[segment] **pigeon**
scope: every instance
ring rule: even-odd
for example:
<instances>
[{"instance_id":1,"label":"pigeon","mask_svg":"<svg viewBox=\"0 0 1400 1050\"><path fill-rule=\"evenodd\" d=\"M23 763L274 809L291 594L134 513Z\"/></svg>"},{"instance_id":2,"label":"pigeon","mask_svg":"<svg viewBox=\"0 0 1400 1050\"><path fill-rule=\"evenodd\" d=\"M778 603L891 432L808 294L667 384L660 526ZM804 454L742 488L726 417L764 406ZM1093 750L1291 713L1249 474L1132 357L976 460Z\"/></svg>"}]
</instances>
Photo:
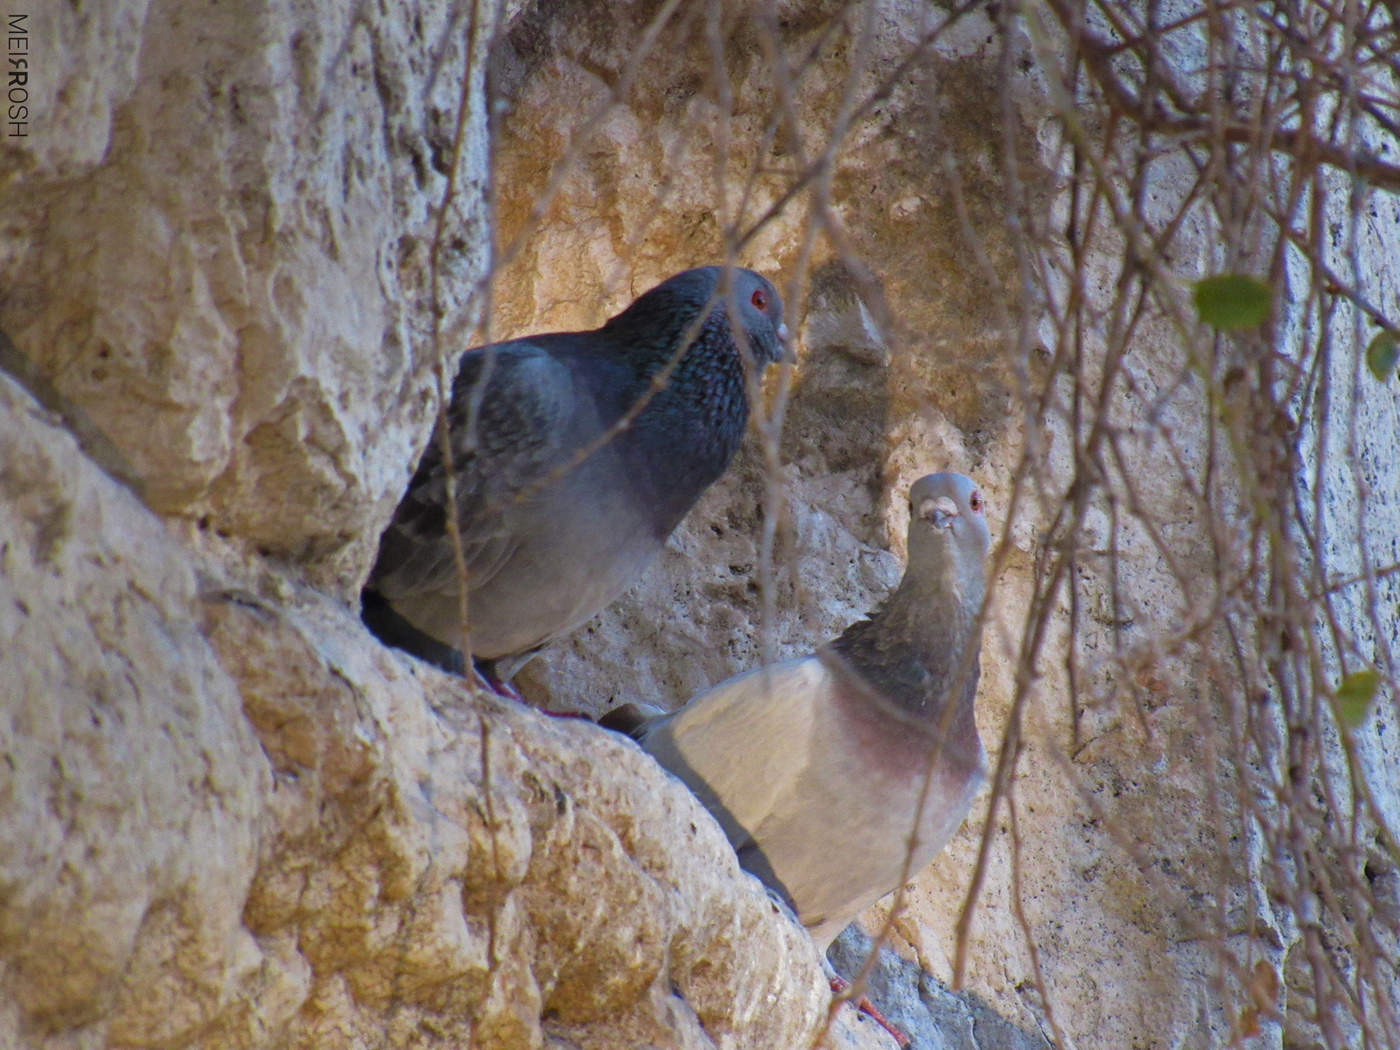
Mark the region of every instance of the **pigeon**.
<instances>
[{"instance_id":1,"label":"pigeon","mask_svg":"<svg viewBox=\"0 0 1400 1050\"><path fill-rule=\"evenodd\" d=\"M467 573L468 640L476 671L496 691L513 696L510 680L520 667L553 640L580 626L634 583L702 493L725 472L743 437L749 412L747 377L782 357L788 335L778 291L768 279L748 269L707 266L681 272L653 288L597 330L536 335L473 349L462 356L447 409L458 520ZM447 519L447 486L440 440L428 445L386 532L362 594L362 619L380 639L451 671L462 673L459 576Z\"/></svg>"},{"instance_id":2,"label":"pigeon","mask_svg":"<svg viewBox=\"0 0 1400 1050\"><path fill-rule=\"evenodd\" d=\"M745 672L702 692L677 711L632 724L632 735L661 765L686 783L721 825L745 867L797 916L822 952L856 915L922 869L960 826L985 775L986 757L974 718L985 566L990 540L981 494L972 479L958 473L938 473L919 479L910 489L909 561L901 583L879 610L812 654ZM917 813L927 774L930 780L921 815Z\"/></svg>"}]
</instances>

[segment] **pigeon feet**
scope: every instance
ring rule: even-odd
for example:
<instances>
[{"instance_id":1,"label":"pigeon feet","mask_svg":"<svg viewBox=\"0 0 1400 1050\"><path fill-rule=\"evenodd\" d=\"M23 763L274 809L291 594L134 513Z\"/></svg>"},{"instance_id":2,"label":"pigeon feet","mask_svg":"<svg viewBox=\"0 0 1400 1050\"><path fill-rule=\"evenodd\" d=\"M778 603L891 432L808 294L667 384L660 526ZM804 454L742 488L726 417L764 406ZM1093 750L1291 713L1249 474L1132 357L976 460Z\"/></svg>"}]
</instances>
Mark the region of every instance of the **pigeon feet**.
<instances>
[{"instance_id":1,"label":"pigeon feet","mask_svg":"<svg viewBox=\"0 0 1400 1050\"><path fill-rule=\"evenodd\" d=\"M896 1042L902 1050L907 1050L912 1041L909 1036L885 1018L882 1014L864 994L853 1001L859 1011L868 1015L893 1036ZM829 983L832 991L838 994L845 991L850 986L850 982L837 975L831 978Z\"/></svg>"}]
</instances>

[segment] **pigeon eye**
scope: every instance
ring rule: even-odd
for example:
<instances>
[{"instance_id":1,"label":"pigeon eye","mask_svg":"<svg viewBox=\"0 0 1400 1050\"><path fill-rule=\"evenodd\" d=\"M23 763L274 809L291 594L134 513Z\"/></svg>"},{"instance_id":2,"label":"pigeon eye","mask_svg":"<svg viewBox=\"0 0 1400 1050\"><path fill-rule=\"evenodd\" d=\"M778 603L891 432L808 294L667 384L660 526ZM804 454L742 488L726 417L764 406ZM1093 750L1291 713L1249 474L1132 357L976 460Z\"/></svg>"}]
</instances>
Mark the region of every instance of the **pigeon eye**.
<instances>
[{"instance_id":1,"label":"pigeon eye","mask_svg":"<svg viewBox=\"0 0 1400 1050\"><path fill-rule=\"evenodd\" d=\"M760 288L752 292L751 301L754 306L761 311L766 309L768 302L768 295L764 289Z\"/></svg>"},{"instance_id":2,"label":"pigeon eye","mask_svg":"<svg viewBox=\"0 0 1400 1050\"><path fill-rule=\"evenodd\" d=\"M983 500L979 490L974 490L969 499L969 505L971 510L978 513L982 512L983 508Z\"/></svg>"}]
</instances>

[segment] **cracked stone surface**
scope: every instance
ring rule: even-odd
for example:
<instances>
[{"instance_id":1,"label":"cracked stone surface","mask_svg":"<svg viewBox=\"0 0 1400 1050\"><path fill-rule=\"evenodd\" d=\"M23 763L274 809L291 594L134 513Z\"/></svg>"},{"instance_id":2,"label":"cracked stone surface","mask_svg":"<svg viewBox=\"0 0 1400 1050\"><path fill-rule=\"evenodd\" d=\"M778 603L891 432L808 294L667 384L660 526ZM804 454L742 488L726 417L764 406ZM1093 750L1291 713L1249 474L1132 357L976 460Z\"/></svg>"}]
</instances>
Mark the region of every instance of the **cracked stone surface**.
<instances>
[{"instance_id":1,"label":"cracked stone surface","mask_svg":"<svg viewBox=\"0 0 1400 1050\"><path fill-rule=\"evenodd\" d=\"M457 99L469 102L458 198L440 262L449 357L489 258L485 212L488 5L353 5L115 0L101 5L41 4L30 16L36 69L32 137L0 144L0 326L63 403L44 408L0 374L0 1048L426 1046L590 1048L801 1046L821 1025L830 996L810 942L774 911L691 796L628 743L586 724L479 697L371 640L349 605L430 427L434 382L429 243L447 175ZM901 575L904 488L928 470L962 469L984 485L995 535L1012 537L984 650L978 722L995 760L1044 521L1007 517L1011 467L1032 425L1067 473L1063 423L1021 417L999 335L1007 288L981 275L935 161L949 144L972 173L966 206L995 270L1012 272L995 148L1003 133L992 24L978 12L893 90L835 167L830 198L853 258L819 245L806 284L786 291L800 355L784 430L771 623L762 616L763 459L753 439L634 590L519 676L531 704L592 713L628 699L671 705L763 658L808 651L875 605ZM1168 659L1142 682L1143 716L1085 706L1073 763L1058 762L1069 738L1068 607L1057 609L1031 708L1017 787L1022 898L1057 1021L1080 1048L1189 1045L1221 1035L1211 954L1142 868L1211 908L1222 855L1240 876L1222 898L1228 926L1261 923L1286 988L1288 1020L1265 1031L1265 1045L1310 1045L1308 977L1293 926L1268 900L1249 830L1209 817L1210 798L1233 789L1228 764L1203 760L1199 742L1218 727L1203 669ZM595 324L658 279L723 254L708 153L715 141L713 94L683 59L705 50L693 19L665 38L667 60L641 65L634 97L614 109L493 287L495 337ZM875 974L875 999L926 1048L1040 1047L1050 1028L1014 902L1010 827L1002 810L970 944L967 993L949 994L955 931L981 835L984 804L913 887ZM498 245L523 232L557 157L626 64L651 5L574 1L507 8L490 62L503 98L494 141ZM1348 523L1364 516L1370 565L1400 560L1400 429L1393 389L1361 387L1357 433L1328 448L1328 559L1343 576L1363 564ZM1095 557L1080 564L1089 654L1150 634L1182 596L1142 535L1119 534L1098 506L1086 516L1086 551L1118 550L1119 590ZM759 116L770 70L752 34L726 22L735 157L761 158L752 206L773 203L794 144L770 142ZM1186 567L1211 572L1192 500L1171 488L1164 449L1128 439L1123 450ZM1400 829L1400 750L1394 705L1379 704L1355 735L1360 767L1381 811ZM807 72L795 136L810 154L833 119L849 67L832 55ZM1400 577L1387 577L1371 601L1355 589L1338 602L1366 645L1395 652ZM799 259L806 213L790 211L746 245L742 262L785 281ZM865 86L892 69L928 6L899 0L880 7ZM1178 365L1169 332L1148 327L1135 351L1138 419ZM1395 303L1395 201L1382 200L1357 249ZM106 438L134 493L93 466L60 422L80 417ZM1020 83L1014 129L1031 157L1047 133L1034 82ZM812 39L830 4L779 4L789 43ZM888 1048L888 1036L843 1008L834 1045ZM1378 852L1363 863L1379 897L1400 908L1395 866ZM839 969L863 957L882 904L832 952ZM1168 398L1186 455L1199 456L1202 421ZM1032 169L1027 184L1052 209L1053 178ZM1191 171L1163 170L1163 190L1190 185Z\"/></svg>"},{"instance_id":2,"label":"cracked stone surface","mask_svg":"<svg viewBox=\"0 0 1400 1050\"><path fill-rule=\"evenodd\" d=\"M625 739L576 719L554 719L513 703L470 697L461 683L382 649L340 602L270 573L234 580L169 534L161 520L79 454L73 439L9 379L0 379L0 506L6 540L0 546L0 675L8 685L0 731L0 1047L207 1046L745 1047L799 1045L813 1036L830 996L812 943L744 872L717 826L687 791Z\"/></svg>"}]
</instances>

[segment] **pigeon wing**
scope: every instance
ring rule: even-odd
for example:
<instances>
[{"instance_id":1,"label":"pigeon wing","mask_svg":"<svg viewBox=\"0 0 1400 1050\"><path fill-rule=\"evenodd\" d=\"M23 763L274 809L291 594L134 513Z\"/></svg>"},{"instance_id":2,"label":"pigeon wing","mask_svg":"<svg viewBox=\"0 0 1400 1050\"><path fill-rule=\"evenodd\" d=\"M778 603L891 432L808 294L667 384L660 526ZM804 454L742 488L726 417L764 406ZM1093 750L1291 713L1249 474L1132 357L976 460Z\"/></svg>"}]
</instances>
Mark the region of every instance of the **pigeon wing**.
<instances>
[{"instance_id":1,"label":"pigeon wing","mask_svg":"<svg viewBox=\"0 0 1400 1050\"><path fill-rule=\"evenodd\" d=\"M569 366L536 340L514 341L468 352L458 370L448 411L459 525L469 577L475 581L488 581L509 558L514 545L506 519L515 503L543 482L588 435L579 433L594 416L590 406L580 406L581 396ZM377 562L368 585L393 602L441 588L443 578L455 575L453 550L446 517L447 487L440 440L435 428L410 485L381 541Z\"/></svg>"},{"instance_id":2,"label":"pigeon wing","mask_svg":"<svg viewBox=\"0 0 1400 1050\"><path fill-rule=\"evenodd\" d=\"M639 732L643 748L687 784L721 824L737 852L753 844L753 833L792 792L804 775L819 706L828 688L829 673L817 656L810 655L752 670L727 680L698 695L678 711L653 721Z\"/></svg>"}]
</instances>

